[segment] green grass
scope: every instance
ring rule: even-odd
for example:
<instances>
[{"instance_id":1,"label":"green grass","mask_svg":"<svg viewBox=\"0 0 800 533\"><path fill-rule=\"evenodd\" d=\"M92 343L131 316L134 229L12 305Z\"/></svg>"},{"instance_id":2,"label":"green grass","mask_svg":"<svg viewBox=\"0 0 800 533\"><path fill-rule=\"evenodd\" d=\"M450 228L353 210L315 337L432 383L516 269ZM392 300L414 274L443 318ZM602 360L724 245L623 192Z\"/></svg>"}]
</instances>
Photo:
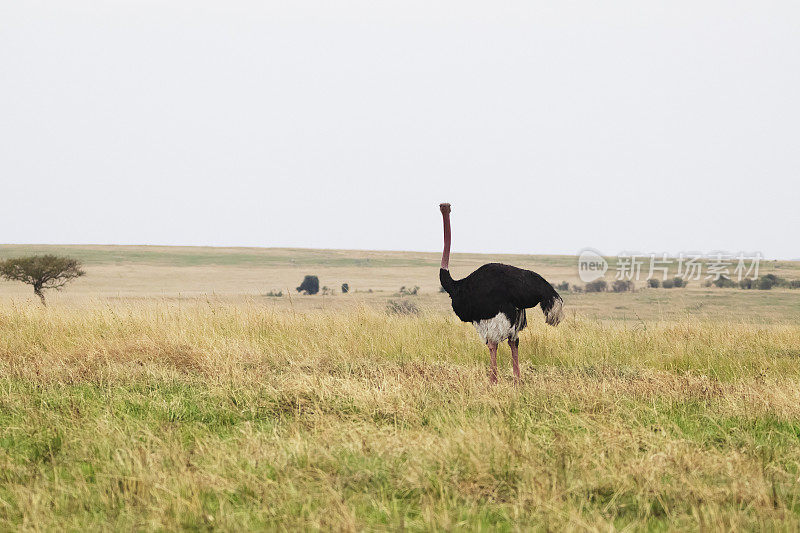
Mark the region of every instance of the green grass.
<instances>
[{"instance_id":1,"label":"green grass","mask_svg":"<svg viewBox=\"0 0 800 533\"><path fill-rule=\"evenodd\" d=\"M18 256L47 253L70 256L91 265L112 264L147 264L186 267L210 265L217 266L297 266L301 267L320 266L355 267L364 268L381 267L435 266L439 264L433 259L406 258L401 252L384 257L379 253L353 252L330 250L301 249L238 248L146 246L32 245L0 245L0 259Z\"/></svg>"},{"instance_id":2,"label":"green grass","mask_svg":"<svg viewBox=\"0 0 800 533\"><path fill-rule=\"evenodd\" d=\"M551 329L535 319L521 337L522 382L512 383L507 347L500 350L501 383L488 385L487 355L470 327L438 312L403 318L370 311L291 313L253 305L151 304L77 307L0 307L0 529L129 530L133 529L240 530L269 529L483 529L516 530L632 528L636 530L709 529L793 529L800 525L800 403L796 385L800 376L800 326L739 322L657 321L611 324L578 317Z\"/></svg>"},{"instance_id":3,"label":"green grass","mask_svg":"<svg viewBox=\"0 0 800 533\"><path fill-rule=\"evenodd\" d=\"M500 348L500 385L488 385L488 355L471 327L453 318L447 296L438 293L438 254L320 250L87 246L69 247L3 245L0 256L59 252L85 260L87 275L60 293L49 293L50 307L40 309L26 286L3 282L0 288L0 530L462 530L792 530L800 526L800 364L800 292L704 288L695 283L686 289L646 289L628 293L564 294L566 319L557 329L543 326L540 310L532 310L520 347L523 381L513 384L507 346ZM458 253L452 262L458 276L487 261L500 260L537 270L553 282L575 279L575 258L564 256L487 256ZM348 281L356 292L333 296L300 296L290 291L310 272L331 288ZM419 316L388 316L384 310L401 285L423 287L411 300L423 311ZM762 271L800 278L798 262L766 263ZM281 299L260 296L271 288L290 289Z\"/></svg>"},{"instance_id":4,"label":"green grass","mask_svg":"<svg viewBox=\"0 0 800 533\"><path fill-rule=\"evenodd\" d=\"M224 529L275 527L428 527L519 528L589 524L639 525L651 528L697 524L692 514L703 509L703 494L711 494L707 511L722 523L755 525L789 518L796 522L798 419L760 415L713 416L720 403L710 400L658 403L648 409L633 399L597 404L567 394L548 398L529 390L498 393L499 400L472 402L461 414L437 405L437 400L452 403L452 391L425 400L414 398L405 415L348 403L342 396L322 397L316 394L285 394L255 387L242 394L233 383L210 390L201 383L139 387L64 385L38 391L6 381L3 389L26 400L8 404L4 421L9 427L0 442L6 458L0 494L6 526L20 526L29 512L44 524L81 528L150 526L173 528L218 526ZM736 488L735 465L747 466L747 483L758 487ZM29 507L27 500L36 496L43 507ZM637 473L629 464L655 470ZM664 453L666 465L652 460Z\"/></svg>"}]
</instances>

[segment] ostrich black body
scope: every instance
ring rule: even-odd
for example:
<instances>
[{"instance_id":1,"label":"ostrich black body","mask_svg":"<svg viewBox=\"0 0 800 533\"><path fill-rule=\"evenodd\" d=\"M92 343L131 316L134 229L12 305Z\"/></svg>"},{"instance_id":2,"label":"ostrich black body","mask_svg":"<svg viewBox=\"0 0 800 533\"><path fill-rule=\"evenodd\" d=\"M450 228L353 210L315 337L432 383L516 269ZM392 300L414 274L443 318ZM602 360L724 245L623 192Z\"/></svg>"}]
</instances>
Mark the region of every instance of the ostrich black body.
<instances>
[{"instance_id":1,"label":"ostrich black body","mask_svg":"<svg viewBox=\"0 0 800 533\"><path fill-rule=\"evenodd\" d=\"M454 312L463 322L474 322L494 318L501 312L506 316L511 324L525 323L525 309L534 307L539 303L549 325L557 325L561 317L560 310L561 298L549 282L533 271L499 263L490 263L480 267L462 280L453 280L448 270L440 269L440 283L451 298ZM550 312L558 305L558 312Z\"/></svg>"}]
</instances>

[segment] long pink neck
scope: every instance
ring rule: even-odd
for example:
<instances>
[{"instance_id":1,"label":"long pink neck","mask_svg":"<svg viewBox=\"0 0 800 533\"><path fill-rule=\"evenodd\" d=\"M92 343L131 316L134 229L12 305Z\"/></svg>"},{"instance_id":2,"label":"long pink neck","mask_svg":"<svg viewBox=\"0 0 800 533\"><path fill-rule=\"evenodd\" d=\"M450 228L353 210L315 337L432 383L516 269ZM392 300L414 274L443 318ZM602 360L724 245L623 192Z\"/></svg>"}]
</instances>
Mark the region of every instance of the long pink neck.
<instances>
[{"instance_id":1,"label":"long pink neck","mask_svg":"<svg viewBox=\"0 0 800 533\"><path fill-rule=\"evenodd\" d=\"M441 269L449 270L449 260L451 241L451 229L450 224L449 213L443 213L444 241L444 246L442 256L441 265Z\"/></svg>"}]
</instances>

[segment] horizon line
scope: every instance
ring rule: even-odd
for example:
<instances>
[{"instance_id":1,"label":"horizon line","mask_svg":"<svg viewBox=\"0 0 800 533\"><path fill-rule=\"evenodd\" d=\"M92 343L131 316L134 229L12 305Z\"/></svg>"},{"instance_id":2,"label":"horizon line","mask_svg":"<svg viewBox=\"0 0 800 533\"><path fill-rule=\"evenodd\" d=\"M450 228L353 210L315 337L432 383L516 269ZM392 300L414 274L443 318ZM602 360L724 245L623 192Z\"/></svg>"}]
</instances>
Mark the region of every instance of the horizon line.
<instances>
[{"instance_id":1,"label":"horizon line","mask_svg":"<svg viewBox=\"0 0 800 533\"><path fill-rule=\"evenodd\" d=\"M70 247L93 246L122 247L155 247L178 248L200 248L276 250L280 249L289 250L308 250L352 252L369 252L418 253L442 253L438 251L399 249L336 248L293 246L257 246L253 245L179 244L130 244L108 243L0 243L0 247L5 246L63 246ZM580 256L580 250L575 253L547 253L497 252L493 251L483 252L467 251L455 252L451 255L496 255L519 256L553 256L576 257ZM800 262L800 258L779 258L762 256L760 260L769 261L777 261ZM621 257L623 253L618 254L601 254L605 258ZM667 254L667 259L678 259L677 255ZM637 257L649 257L650 253L637 254ZM705 255L701 259L713 258Z\"/></svg>"}]
</instances>

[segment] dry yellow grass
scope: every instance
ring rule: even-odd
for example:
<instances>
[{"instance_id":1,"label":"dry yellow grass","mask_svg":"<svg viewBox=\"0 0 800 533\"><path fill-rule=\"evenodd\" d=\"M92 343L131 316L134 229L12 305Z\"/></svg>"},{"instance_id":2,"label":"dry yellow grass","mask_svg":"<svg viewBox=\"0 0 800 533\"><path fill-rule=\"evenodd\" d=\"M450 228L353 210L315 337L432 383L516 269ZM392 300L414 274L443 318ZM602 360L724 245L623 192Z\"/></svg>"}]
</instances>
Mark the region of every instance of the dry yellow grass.
<instances>
[{"instance_id":1,"label":"dry yellow grass","mask_svg":"<svg viewBox=\"0 0 800 533\"><path fill-rule=\"evenodd\" d=\"M545 327L535 312L521 340L522 383L512 384L507 350L501 351L501 384L490 387L486 374L487 356L471 327L442 312L396 317L370 307L322 311L273 310L257 303L206 301L88 302L44 308L9 302L0 308L0 529L336 529L589 529L795 529L799 524L800 426L800 326L791 323L707 322L693 320L610 322L570 315L559 328Z\"/></svg>"}]
</instances>

